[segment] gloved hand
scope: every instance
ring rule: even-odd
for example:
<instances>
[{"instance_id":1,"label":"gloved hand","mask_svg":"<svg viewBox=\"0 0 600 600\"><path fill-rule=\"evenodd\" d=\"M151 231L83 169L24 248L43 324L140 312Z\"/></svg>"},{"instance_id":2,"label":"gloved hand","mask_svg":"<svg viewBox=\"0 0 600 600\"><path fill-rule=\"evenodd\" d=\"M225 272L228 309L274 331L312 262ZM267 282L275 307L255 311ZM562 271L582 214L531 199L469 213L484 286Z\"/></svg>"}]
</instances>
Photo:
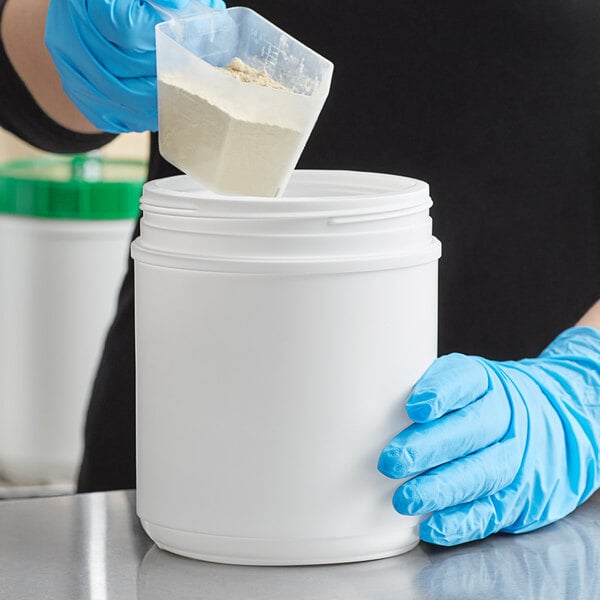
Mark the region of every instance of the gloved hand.
<instances>
[{"instance_id":1,"label":"gloved hand","mask_svg":"<svg viewBox=\"0 0 600 600\"><path fill-rule=\"evenodd\" d=\"M564 517L590 496L600 485L600 331L586 327L576 327L563 332L538 358L511 362L497 362L454 353L437 359L416 385L406 404L407 414L415 422L391 441L381 453L378 469L390 478L404 478L417 475L396 489L393 499L394 508L402 514L419 515L430 513L421 524L420 533L423 540L436 544L451 545L482 538L499 531L514 533L531 531Z\"/></svg>"},{"instance_id":2,"label":"gloved hand","mask_svg":"<svg viewBox=\"0 0 600 600\"><path fill-rule=\"evenodd\" d=\"M154 26L164 20L154 8L143 0L50 0L46 21L45 42L59 73L65 92L86 118L100 130L115 133L130 131L157 131L156 64ZM155 0L157 4L171 8L183 8L189 0ZM213 8L225 8L223 0L202 0L202 3Z\"/></svg>"}]
</instances>

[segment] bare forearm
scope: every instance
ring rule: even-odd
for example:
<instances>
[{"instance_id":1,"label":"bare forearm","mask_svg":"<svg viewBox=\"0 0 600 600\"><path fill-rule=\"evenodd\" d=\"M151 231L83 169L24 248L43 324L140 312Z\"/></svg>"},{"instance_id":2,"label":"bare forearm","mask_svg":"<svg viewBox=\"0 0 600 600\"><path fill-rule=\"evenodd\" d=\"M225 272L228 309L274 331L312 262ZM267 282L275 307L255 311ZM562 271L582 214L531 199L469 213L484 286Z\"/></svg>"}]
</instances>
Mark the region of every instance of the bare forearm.
<instances>
[{"instance_id":1,"label":"bare forearm","mask_svg":"<svg viewBox=\"0 0 600 600\"><path fill-rule=\"evenodd\" d=\"M51 57L44 44L45 21L49 0L7 0L3 15L0 32L4 46L14 68L42 110L57 123L70 130L85 133L97 133L98 131L81 113L64 93L59 76Z\"/></svg>"},{"instance_id":2,"label":"bare forearm","mask_svg":"<svg viewBox=\"0 0 600 600\"><path fill-rule=\"evenodd\" d=\"M600 330L600 299L580 320L577 324L579 326L583 326L594 327Z\"/></svg>"}]
</instances>

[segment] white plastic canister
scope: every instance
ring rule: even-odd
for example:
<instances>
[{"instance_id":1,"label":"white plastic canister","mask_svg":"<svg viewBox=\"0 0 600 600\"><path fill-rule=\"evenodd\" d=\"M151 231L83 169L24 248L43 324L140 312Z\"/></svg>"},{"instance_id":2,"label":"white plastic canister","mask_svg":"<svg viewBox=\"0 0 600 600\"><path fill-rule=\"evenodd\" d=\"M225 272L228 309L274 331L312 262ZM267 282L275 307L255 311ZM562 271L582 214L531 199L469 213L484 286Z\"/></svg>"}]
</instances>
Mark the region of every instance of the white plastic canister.
<instances>
[{"instance_id":1,"label":"white plastic canister","mask_svg":"<svg viewBox=\"0 0 600 600\"><path fill-rule=\"evenodd\" d=\"M132 245L136 282L138 513L146 531L161 548L186 556L224 563L276 565L347 562L392 556L411 549L418 541L418 519L401 516L392 508L391 496L398 483L385 478L375 469L381 448L408 423L403 406L411 387L436 356L437 318L437 263L441 247L431 232L429 187L423 182L398 176L355 172L295 171L283 198L230 197L211 194L185 175L147 183L143 192L141 235Z\"/></svg>"},{"instance_id":2,"label":"white plastic canister","mask_svg":"<svg viewBox=\"0 0 600 600\"><path fill-rule=\"evenodd\" d=\"M127 251L139 209L138 200L146 169L144 162L88 156L48 156L31 160L17 161L0 165L0 476L20 485L54 483L74 484L82 454L84 420L90 392L106 333L115 309L117 296L127 264Z\"/></svg>"}]
</instances>

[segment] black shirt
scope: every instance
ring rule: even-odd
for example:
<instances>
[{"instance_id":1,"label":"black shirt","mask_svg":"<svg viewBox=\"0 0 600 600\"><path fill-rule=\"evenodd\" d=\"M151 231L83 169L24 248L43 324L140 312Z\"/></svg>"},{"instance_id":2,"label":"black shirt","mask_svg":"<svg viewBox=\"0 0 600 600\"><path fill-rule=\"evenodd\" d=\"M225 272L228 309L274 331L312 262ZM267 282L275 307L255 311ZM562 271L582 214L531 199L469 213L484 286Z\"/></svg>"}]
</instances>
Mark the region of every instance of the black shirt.
<instances>
[{"instance_id":1,"label":"black shirt","mask_svg":"<svg viewBox=\"0 0 600 600\"><path fill-rule=\"evenodd\" d=\"M504 360L536 355L555 335L572 324L600 295L600 2L592 0L570 3L563 0L392 0L379 3L299 0L249 0L245 3L333 61L336 65L331 95L298 166L305 168L350 169L395 173L424 179L431 187L435 235L441 240L439 339L440 353L459 351ZM120 294L118 312L107 338L90 405L86 429L86 449L79 484L82 491L135 487L133 277L131 267ZM0 73L3 83L0 122L29 141L47 148L45 131L50 127L38 110L27 103L28 118L12 120L24 91L12 80L13 91L6 93L7 58L0 56ZM153 135L149 178L163 177L177 172L158 155ZM68 134L56 150L83 150ZM100 142L87 136L91 146Z\"/></svg>"}]
</instances>

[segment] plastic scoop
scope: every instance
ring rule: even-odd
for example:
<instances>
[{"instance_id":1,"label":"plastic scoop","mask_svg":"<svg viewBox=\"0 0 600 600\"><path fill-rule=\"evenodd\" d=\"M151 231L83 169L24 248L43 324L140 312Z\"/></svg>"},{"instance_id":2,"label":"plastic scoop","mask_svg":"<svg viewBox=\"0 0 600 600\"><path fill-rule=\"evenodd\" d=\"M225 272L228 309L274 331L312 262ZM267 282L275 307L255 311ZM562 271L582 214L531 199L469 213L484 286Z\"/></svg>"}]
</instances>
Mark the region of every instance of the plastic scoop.
<instances>
[{"instance_id":1,"label":"plastic scoop","mask_svg":"<svg viewBox=\"0 0 600 600\"><path fill-rule=\"evenodd\" d=\"M274 197L282 193L309 137L329 92L333 70L333 64L248 8L238 7L225 10L212 10L195 1L192 5L156 27L159 128L159 149L166 159L209 189L217 193ZM239 60L279 86L273 87L240 81L224 69L235 59Z\"/></svg>"}]
</instances>

